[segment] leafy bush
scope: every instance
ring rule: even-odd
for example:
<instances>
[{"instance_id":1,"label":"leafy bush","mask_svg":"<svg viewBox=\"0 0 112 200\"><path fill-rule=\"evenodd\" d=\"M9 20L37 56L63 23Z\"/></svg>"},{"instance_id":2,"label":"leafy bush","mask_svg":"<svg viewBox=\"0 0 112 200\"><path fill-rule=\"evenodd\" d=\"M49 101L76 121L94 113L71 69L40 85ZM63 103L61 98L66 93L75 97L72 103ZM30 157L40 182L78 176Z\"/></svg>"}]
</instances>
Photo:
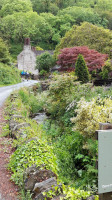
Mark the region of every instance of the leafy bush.
<instances>
[{"instance_id":1,"label":"leafy bush","mask_svg":"<svg viewBox=\"0 0 112 200\"><path fill-rule=\"evenodd\" d=\"M58 57L58 61L57 62L60 66L61 64L61 69L63 69L63 70L67 68L68 70L70 67L75 67L76 61L78 58L79 54L81 54L84 58L89 71L92 72L90 71L97 70L95 71L101 70L102 66L104 66L105 62L106 59L107 61L108 55L106 54L102 54L93 49L90 49L86 46L74 46L76 47L69 48L65 48L60 50L61 52ZM71 69L73 70L75 68Z\"/></svg>"},{"instance_id":2,"label":"leafy bush","mask_svg":"<svg viewBox=\"0 0 112 200\"><path fill-rule=\"evenodd\" d=\"M44 70L48 72L49 72L50 68L53 67L53 66L55 62L52 56L53 55L51 55L47 52L46 52L41 55L37 57L36 63L37 65L36 66L39 71Z\"/></svg>"},{"instance_id":3,"label":"leafy bush","mask_svg":"<svg viewBox=\"0 0 112 200\"><path fill-rule=\"evenodd\" d=\"M112 72L112 66L111 61L107 61L104 66L103 65L102 72L100 74L103 80L108 80L106 79L111 78L110 75Z\"/></svg>"},{"instance_id":4,"label":"leafy bush","mask_svg":"<svg viewBox=\"0 0 112 200\"><path fill-rule=\"evenodd\" d=\"M89 80L89 72L87 66L83 57L81 54L79 54L77 60L75 64L75 72L78 78L78 80L82 82L83 83L87 83Z\"/></svg>"},{"instance_id":5,"label":"leafy bush","mask_svg":"<svg viewBox=\"0 0 112 200\"><path fill-rule=\"evenodd\" d=\"M64 75L55 75L52 80L50 84L49 91L49 97L47 103L48 101L49 107L47 109L52 115L56 117L57 116L62 116L65 111L66 107L69 103L69 96L72 94L74 85L75 85L74 80L75 82L76 78L74 75L66 74L62 74Z\"/></svg>"},{"instance_id":6,"label":"leafy bush","mask_svg":"<svg viewBox=\"0 0 112 200\"><path fill-rule=\"evenodd\" d=\"M23 173L26 168L30 167L35 164L40 167L43 168L49 169L56 173L57 172L57 168L56 159L55 155L53 154L52 147L47 145L47 144L44 140L44 142L38 139L36 140L32 140L20 146L14 153L11 157L10 164L9 162L9 167L13 173L12 178L16 183L17 184L21 186L22 182L21 183L20 176L21 178L23 177Z\"/></svg>"},{"instance_id":7,"label":"leafy bush","mask_svg":"<svg viewBox=\"0 0 112 200\"><path fill-rule=\"evenodd\" d=\"M21 82L20 72L19 72L17 68L9 66L5 64L0 63L0 83L1 85L14 84Z\"/></svg>"},{"instance_id":8,"label":"leafy bush","mask_svg":"<svg viewBox=\"0 0 112 200\"><path fill-rule=\"evenodd\" d=\"M47 71L43 70L41 70L39 74L41 76L46 76L47 75Z\"/></svg>"},{"instance_id":9,"label":"leafy bush","mask_svg":"<svg viewBox=\"0 0 112 200\"><path fill-rule=\"evenodd\" d=\"M66 194L66 195L65 199L68 200L75 200L88 199L86 198L90 196L90 192L78 189L76 190L75 188L71 187L67 188L69 187L65 188L64 189L64 194ZM99 198L97 195L93 197L95 197L95 199L93 200L98 200Z\"/></svg>"},{"instance_id":10,"label":"leafy bush","mask_svg":"<svg viewBox=\"0 0 112 200\"><path fill-rule=\"evenodd\" d=\"M75 123L74 131L75 130L81 131L79 132L86 137L94 137L94 134L97 129L98 131L99 126L99 122L105 123L108 122L112 122L112 102L111 98L107 98L101 99L95 98L90 101L92 102L87 102L83 97L78 103L77 108L78 109L74 111L77 112L77 116L71 119L73 123Z\"/></svg>"},{"instance_id":11,"label":"leafy bush","mask_svg":"<svg viewBox=\"0 0 112 200\"><path fill-rule=\"evenodd\" d=\"M47 95L49 94L45 91L42 93L38 93L35 97L33 93L31 93L33 92L29 90L24 88L25 89L20 89L18 93L20 98L25 105L28 105L30 113L30 114L34 114L40 112L40 111L44 111L46 107Z\"/></svg>"}]
</instances>

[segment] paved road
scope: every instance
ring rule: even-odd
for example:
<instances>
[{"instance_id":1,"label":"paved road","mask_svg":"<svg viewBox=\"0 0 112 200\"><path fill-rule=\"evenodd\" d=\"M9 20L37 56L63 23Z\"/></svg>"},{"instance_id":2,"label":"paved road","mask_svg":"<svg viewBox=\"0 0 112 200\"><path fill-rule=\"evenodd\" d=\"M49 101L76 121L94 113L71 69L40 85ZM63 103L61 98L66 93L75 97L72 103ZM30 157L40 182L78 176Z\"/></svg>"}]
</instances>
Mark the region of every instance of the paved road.
<instances>
[{"instance_id":1,"label":"paved road","mask_svg":"<svg viewBox=\"0 0 112 200\"><path fill-rule=\"evenodd\" d=\"M39 82L40 81L32 80L27 80L29 81L25 80L24 82L17 84L9 86L1 87L0 88L0 107L3 105L7 97L14 91L20 88L24 87L28 87L33 85Z\"/></svg>"}]
</instances>

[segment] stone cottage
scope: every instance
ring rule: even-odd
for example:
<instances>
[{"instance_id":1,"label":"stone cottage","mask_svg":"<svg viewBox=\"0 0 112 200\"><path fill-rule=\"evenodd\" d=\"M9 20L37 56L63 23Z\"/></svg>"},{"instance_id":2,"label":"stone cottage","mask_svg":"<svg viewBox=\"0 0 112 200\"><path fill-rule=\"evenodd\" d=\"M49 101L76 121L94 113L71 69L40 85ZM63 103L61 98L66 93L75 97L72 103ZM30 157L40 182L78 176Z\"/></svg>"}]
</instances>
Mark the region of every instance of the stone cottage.
<instances>
[{"instance_id":1,"label":"stone cottage","mask_svg":"<svg viewBox=\"0 0 112 200\"><path fill-rule=\"evenodd\" d=\"M23 50L17 57L17 59L18 69L25 72L29 73L29 72L34 75L38 75L38 70L36 68L36 58L39 54L40 55L46 51L36 51L35 47L31 47L30 40L30 38L25 38L25 40ZM47 51L52 55L53 55L53 51Z\"/></svg>"}]
</instances>

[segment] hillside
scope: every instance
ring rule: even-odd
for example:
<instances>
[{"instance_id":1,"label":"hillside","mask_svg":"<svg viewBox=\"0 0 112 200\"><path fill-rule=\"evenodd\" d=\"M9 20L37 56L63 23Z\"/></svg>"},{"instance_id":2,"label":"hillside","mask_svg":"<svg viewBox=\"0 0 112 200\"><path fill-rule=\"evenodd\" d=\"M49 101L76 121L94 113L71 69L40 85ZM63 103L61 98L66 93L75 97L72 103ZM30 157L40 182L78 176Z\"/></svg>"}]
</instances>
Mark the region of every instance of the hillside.
<instances>
[{"instance_id":1,"label":"hillside","mask_svg":"<svg viewBox=\"0 0 112 200\"><path fill-rule=\"evenodd\" d=\"M98 26L101 26L105 28L112 29L111 18L112 20L112 4L111 0L90 0L92 1L86 0L74 0L76 1L70 0L71 1L65 0L41 0L43 1L37 0L23 0L25 1L17 0L19 1L13 0L0 0L0 15L1 19L0 24L0 36L5 40L6 40L10 48L10 51L14 58L16 58L16 55L21 51L23 43L25 37L30 37L32 42L32 46L39 46L44 49L54 49L66 32L70 30L73 25L80 25L83 21L89 22Z\"/></svg>"}]
</instances>

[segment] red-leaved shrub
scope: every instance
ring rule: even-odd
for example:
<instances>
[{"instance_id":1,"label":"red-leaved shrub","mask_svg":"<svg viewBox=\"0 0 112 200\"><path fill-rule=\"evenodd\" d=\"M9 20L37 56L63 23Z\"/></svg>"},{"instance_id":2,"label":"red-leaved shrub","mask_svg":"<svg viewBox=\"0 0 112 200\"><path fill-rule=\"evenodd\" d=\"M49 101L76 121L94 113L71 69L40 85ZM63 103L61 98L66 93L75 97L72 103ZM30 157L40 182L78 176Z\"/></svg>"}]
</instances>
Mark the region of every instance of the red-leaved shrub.
<instances>
[{"instance_id":1,"label":"red-leaved shrub","mask_svg":"<svg viewBox=\"0 0 112 200\"><path fill-rule=\"evenodd\" d=\"M70 69L74 69L75 67L75 63L79 54L82 54L84 58L89 71L98 70L100 70L104 64L107 59L108 59L108 55L106 54L102 54L95 50L91 49L90 49L86 46L78 46L70 48L65 48L61 50L60 49L61 53L58 57L58 58L57 64L62 66L61 67L60 71L65 71L63 70L68 71L70 67Z\"/></svg>"}]
</instances>

